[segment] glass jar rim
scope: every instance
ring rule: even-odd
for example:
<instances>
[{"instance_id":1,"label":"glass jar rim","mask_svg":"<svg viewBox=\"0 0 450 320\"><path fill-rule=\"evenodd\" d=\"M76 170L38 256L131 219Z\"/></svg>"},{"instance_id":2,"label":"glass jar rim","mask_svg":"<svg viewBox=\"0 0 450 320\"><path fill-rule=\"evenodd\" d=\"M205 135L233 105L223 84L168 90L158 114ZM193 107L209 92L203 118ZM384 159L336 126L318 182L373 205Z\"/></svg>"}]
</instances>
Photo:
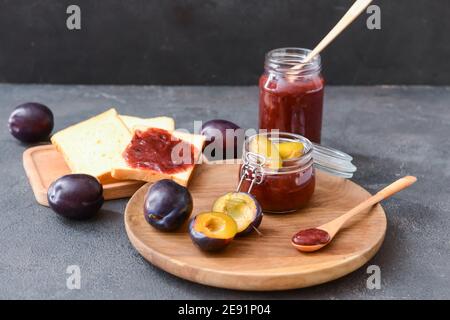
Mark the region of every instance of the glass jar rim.
<instances>
[{"instance_id":1,"label":"glass jar rim","mask_svg":"<svg viewBox=\"0 0 450 320\"><path fill-rule=\"evenodd\" d=\"M301 64L307 56L312 50L304 48L292 47L285 47L271 50L266 54L265 61L265 68L269 71L283 76L287 75L292 76L306 76L321 73L321 58L320 54L316 55L311 61L303 65L303 67L299 69L292 69L297 65Z\"/></svg>"},{"instance_id":2,"label":"glass jar rim","mask_svg":"<svg viewBox=\"0 0 450 320\"><path fill-rule=\"evenodd\" d=\"M341 151L313 143L309 140L301 135L278 131L280 130L272 130L268 132L261 132L248 137L245 142L243 148L243 161L255 166L262 166L263 173L270 174L279 174L292 173L298 171L305 170L314 164L314 167L333 175L345 178L351 178L357 170L356 166L352 162L353 158L349 155ZM267 159L263 156L250 151L250 143L256 136L266 136L271 140L272 136L279 141L281 140L299 142L303 143L304 151L300 157L284 160L283 159L281 168L270 168L263 165ZM264 161L258 162L260 158Z\"/></svg>"},{"instance_id":3,"label":"glass jar rim","mask_svg":"<svg viewBox=\"0 0 450 320\"><path fill-rule=\"evenodd\" d=\"M312 142L308 139L300 135L291 133L284 132L280 132L277 130L273 130L273 131L258 133L248 137L244 144L243 157L245 162L245 158L250 151L250 142L258 136L262 136L267 137L270 141L273 137L279 141L292 142L299 142L303 144L304 148L303 154L299 157L289 159L281 160L282 164L281 168L272 168L263 166L262 169L266 174L286 174L307 169L309 167L313 164L313 157L312 157L314 148ZM250 164L256 164L256 161ZM250 156L250 163L252 158Z\"/></svg>"}]
</instances>

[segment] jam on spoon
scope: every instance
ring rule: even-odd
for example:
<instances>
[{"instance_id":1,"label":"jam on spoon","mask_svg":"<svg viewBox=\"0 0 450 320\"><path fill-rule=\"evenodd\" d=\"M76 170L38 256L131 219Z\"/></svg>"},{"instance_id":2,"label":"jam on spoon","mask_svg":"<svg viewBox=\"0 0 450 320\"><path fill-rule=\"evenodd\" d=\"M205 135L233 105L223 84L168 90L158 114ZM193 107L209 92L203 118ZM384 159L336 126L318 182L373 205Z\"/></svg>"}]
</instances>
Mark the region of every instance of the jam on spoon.
<instances>
[{"instance_id":1,"label":"jam on spoon","mask_svg":"<svg viewBox=\"0 0 450 320\"><path fill-rule=\"evenodd\" d=\"M317 228L303 230L294 235L291 241L292 245L298 250L304 252L313 252L319 250L330 243L339 231L345 224L345 223L358 214L370 208L376 204L410 186L416 182L418 178L411 176L406 176L396 181L383 189L343 215Z\"/></svg>"},{"instance_id":2,"label":"jam on spoon","mask_svg":"<svg viewBox=\"0 0 450 320\"><path fill-rule=\"evenodd\" d=\"M298 245L309 246L325 244L329 242L330 240L330 235L326 231L319 229L315 228L311 228L311 229L302 230L293 236L292 241L293 243Z\"/></svg>"}]
</instances>

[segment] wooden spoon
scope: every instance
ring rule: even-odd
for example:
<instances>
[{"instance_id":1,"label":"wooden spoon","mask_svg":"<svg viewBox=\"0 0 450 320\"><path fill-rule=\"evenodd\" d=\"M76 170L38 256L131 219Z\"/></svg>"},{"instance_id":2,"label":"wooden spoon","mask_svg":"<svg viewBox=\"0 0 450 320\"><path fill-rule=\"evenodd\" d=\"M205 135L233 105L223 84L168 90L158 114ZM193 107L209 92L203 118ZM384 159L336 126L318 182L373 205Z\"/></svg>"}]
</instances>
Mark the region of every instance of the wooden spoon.
<instances>
[{"instance_id":1,"label":"wooden spoon","mask_svg":"<svg viewBox=\"0 0 450 320\"><path fill-rule=\"evenodd\" d=\"M330 243L346 222L356 215L373 206L383 200L393 195L410 186L416 182L418 178L411 176L406 176L396 181L383 189L343 215L323 225L316 228L303 230L294 235L291 242L294 247L300 251L305 252L313 252L318 250Z\"/></svg>"},{"instance_id":2,"label":"wooden spoon","mask_svg":"<svg viewBox=\"0 0 450 320\"><path fill-rule=\"evenodd\" d=\"M301 69L304 65L308 63L318 54L324 49L343 31L366 9L373 0L357 0L341 19L335 26L322 40L307 56L301 63L296 65L291 68L291 70L297 70Z\"/></svg>"}]
</instances>

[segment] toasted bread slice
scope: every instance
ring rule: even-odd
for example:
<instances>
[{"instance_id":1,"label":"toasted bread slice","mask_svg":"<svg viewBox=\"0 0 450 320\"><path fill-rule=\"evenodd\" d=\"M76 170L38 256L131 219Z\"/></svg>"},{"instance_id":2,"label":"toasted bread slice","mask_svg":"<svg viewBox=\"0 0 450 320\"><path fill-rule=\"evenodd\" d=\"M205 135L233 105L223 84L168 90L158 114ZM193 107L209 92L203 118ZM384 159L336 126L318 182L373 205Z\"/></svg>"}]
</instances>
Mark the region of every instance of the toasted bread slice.
<instances>
[{"instance_id":1,"label":"toasted bread slice","mask_svg":"<svg viewBox=\"0 0 450 320\"><path fill-rule=\"evenodd\" d=\"M197 135L174 131L172 134L179 139L187 142L194 146L194 165L187 168L183 171L174 173L165 173L149 169L135 168L131 167L126 164L122 166L117 166L112 169L112 177L121 180L140 180L150 182L157 181L163 179L171 179L184 186L187 186L192 173L201 155L204 142L205 142L205 137L201 135Z\"/></svg>"},{"instance_id":2,"label":"toasted bread slice","mask_svg":"<svg viewBox=\"0 0 450 320\"><path fill-rule=\"evenodd\" d=\"M125 161L122 156L123 151L131 140L132 134L125 124L119 117L115 108L108 111L60 131L52 136L51 141L62 154L67 164L73 173L83 173L91 175L99 179L102 184L115 181L111 176L111 169L114 167L126 166Z\"/></svg>"},{"instance_id":3,"label":"toasted bread slice","mask_svg":"<svg viewBox=\"0 0 450 320\"><path fill-rule=\"evenodd\" d=\"M129 129L131 132L134 127L139 127L158 128L166 130L170 132L175 131L175 122L173 118L162 116L163 117L147 118L146 119L142 118L124 115L118 115L121 119Z\"/></svg>"}]
</instances>

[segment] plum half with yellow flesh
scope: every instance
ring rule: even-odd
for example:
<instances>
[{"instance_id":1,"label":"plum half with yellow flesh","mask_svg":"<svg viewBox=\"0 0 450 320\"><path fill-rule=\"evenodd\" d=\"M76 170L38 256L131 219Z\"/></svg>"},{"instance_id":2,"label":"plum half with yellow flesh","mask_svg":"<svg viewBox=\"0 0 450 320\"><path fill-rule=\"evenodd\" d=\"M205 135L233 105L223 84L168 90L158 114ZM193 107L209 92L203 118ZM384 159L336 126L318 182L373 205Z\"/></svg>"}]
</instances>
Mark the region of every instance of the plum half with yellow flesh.
<instances>
[{"instance_id":1,"label":"plum half with yellow flesh","mask_svg":"<svg viewBox=\"0 0 450 320\"><path fill-rule=\"evenodd\" d=\"M298 158L302 156L304 151L304 145L300 142L288 141L286 142L282 142L278 144L278 148L281 159L285 160Z\"/></svg>"},{"instance_id":2,"label":"plum half with yellow flesh","mask_svg":"<svg viewBox=\"0 0 450 320\"><path fill-rule=\"evenodd\" d=\"M277 145L265 136L259 135L253 138L250 142L249 148L250 152L258 154L262 156L267 160L264 166L273 169L278 169L282 167L282 161Z\"/></svg>"},{"instance_id":3,"label":"plum half with yellow flesh","mask_svg":"<svg viewBox=\"0 0 450 320\"><path fill-rule=\"evenodd\" d=\"M207 212L199 214L192 219L189 225L189 233L192 240L201 250L208 251L218 251L223 249L231 243L237 232L237 224L231 216L220 212Z\"/></svg>"},{"instance_id":4,"label":"plum half with yellow flesh","mask_svg":"<svg viewBox=\"0 0 450 320\"><path fill-rule=\"evenodd\" d=\"M216 200L213 206L213 212L222 212L232 217L235 221L237 225L238 231L237 235L240 236L248 234L258 228L261 223L263 215L262 208L258 202L251 194L242 192L232 192L224 195Z\"/></svg>"}]
</instances>

